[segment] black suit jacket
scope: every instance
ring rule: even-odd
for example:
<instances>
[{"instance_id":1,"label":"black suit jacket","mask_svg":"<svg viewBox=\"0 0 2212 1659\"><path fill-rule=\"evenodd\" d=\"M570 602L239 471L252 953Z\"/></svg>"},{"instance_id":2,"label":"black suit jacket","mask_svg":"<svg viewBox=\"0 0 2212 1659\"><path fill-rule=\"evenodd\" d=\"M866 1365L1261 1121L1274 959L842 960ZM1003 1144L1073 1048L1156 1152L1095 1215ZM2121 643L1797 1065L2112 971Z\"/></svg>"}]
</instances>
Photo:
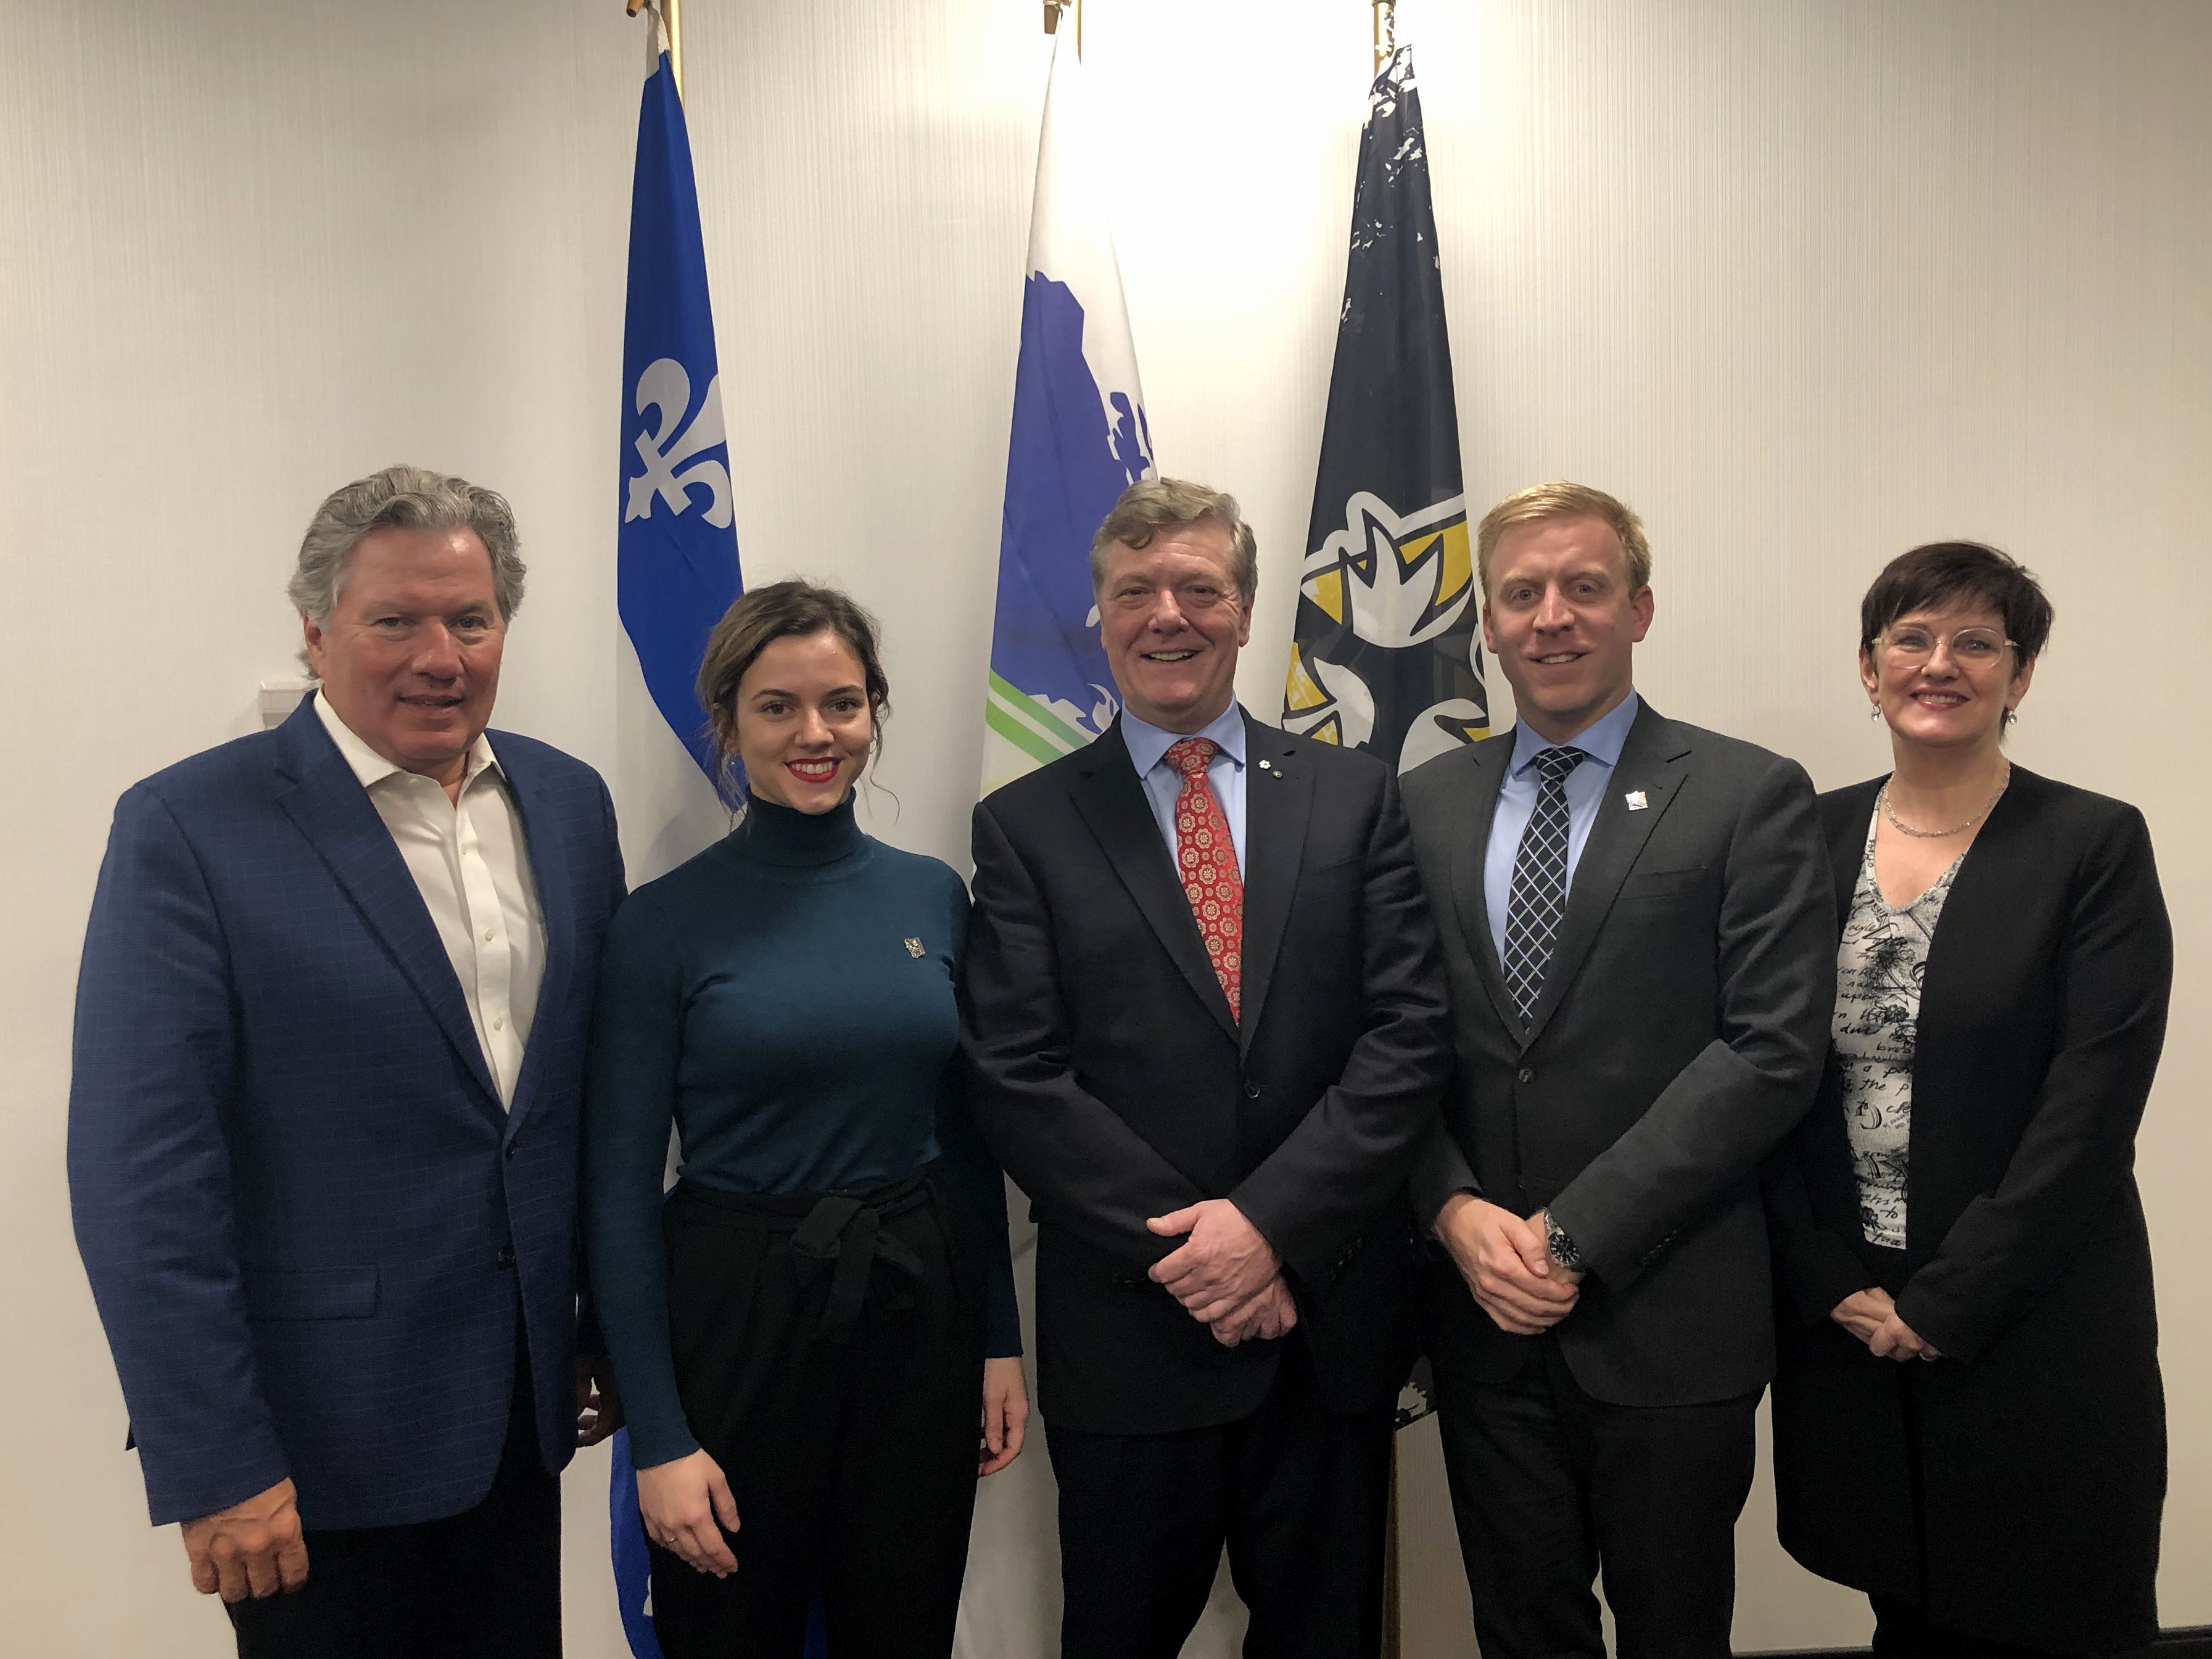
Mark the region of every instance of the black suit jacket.
<instances>
[{"instance_id":1,"label":"black suit jacket","mask_svg":"<svg viewBox=\"0 0 2212 1659\"><path fill-rule=\"evenodd\" d=\"M1771 1163L1769 1186L1786 1318L1773 1411L1780 1533L1786 1547L1813 1571L1871 1591L1918 1597L1923 1577L1931 1622L1989 1638L2057 1650L2133 1649L2155 1632L2154 1582L2166 1462L2148 1240L2132 1170L2135 1137L2161 1051L2172 970L2172 937L2144 819L2132 806L2015 769L1947 896L1924 967L1912 1075L1905 1261L1892 1291L1904 1321L1947 1357L1908 1370L1915 1408L1905 1417L1896 1363L1877 1359L1827 1317L1837 1303L1896 1268L1865 1253L1838 1069L1829 1066L1817 1105ZM1838 915L1849 911L1879 778L1820 798Z\"/></svg>"},{"instance_id":2,"label":"black suit jacket","mask_svg":"<svg viewBox=\"0 0 2212 1659\"><path fill-rule=\"evenodd\" d=\"M1598 1399L1629 1406L1677 1405L1729 1398L1761 1388L1772 1372L1771 1279L1758 1165L1811 1103L1832 1006L1835 927L1808 777L1796 763L1755 746L1663 718L1645 704L1635 719L1576 872L1541 1000L1523 1030L1501 977L1482 883L1489 830L1515 744L1511 732L1426 763L1406 780L1406 806L1422 876L1439 917L1453 1001L1456 1069L1438 1133L1412 1180L1417 1218L1426 1227L1454 1190L1472 1190L1523 1216L1547 1206L1579 1246L1589 1272L1577 1307L1555 1328L1579 1385ZM1426 1299L1433 1362L1481 1383L1501 1382L1520 1367L1532 1340L1504 1333L1479 1307L1447 1261L1429 1269Z\"/></svg>"},{"instance_id":3,"label":"black suit jacket","mask_svg":"<svg viewBox=\"0 0 2212 1659\"><path fill-rule=\"evenodd\" d=\"M1054 1425L1103 1433L1160 1433L1233 1421L1257 1409L1273 1379L1279 1341L1224 1348L1146 1273L1182 1242L1151 1235L1145 1221L1210 1197L1232 1200L1280 1254L1308 1342L1330 1408L1364 1410L1394 1400L1413 1355L1412 1244L1401 1197L1408 1165L1431 1127L1448 1059L1442 975L1390 769L1377 758L1280 732L1248 717L1247 840L1241 1022L1232 1018L1117 725L1096 743L991 794L974 814L975 907L965 963L964 1042L980 1077L976 1113L1007 1171L1030 1197L1038 1224L1037 1349L1042 1410Z\"/></svg>"}]
</instances>

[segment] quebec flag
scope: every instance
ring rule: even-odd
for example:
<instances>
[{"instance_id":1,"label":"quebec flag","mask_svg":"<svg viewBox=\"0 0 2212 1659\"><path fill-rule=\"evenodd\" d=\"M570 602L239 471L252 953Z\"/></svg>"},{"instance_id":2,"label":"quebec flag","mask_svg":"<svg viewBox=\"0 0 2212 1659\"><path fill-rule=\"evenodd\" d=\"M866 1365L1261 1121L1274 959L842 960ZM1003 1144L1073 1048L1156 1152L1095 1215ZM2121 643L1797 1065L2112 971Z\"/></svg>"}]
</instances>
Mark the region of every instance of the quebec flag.
<instances>
[{"instance_id":1,"label":"quebec flag","mask_svg":"<svg viewBox=\"0 0 2212 1659\"><path fill-rule=\"evenodd\" d=\"M624 638L618 649L617 781L627 869L633 884L654 878L720 838L729 824L710 780L713 762L705 714L693 689L708 636L742 587L712 318L688 131L665 51L644 83L633 188L618 477L617 605ZM612 1567L624 1633L636 1659L662 1659L650 1613L649 1568L626 1431L615 1435L609 1498Z\"/></svg>"},{"instance_id":2,"label":"quebec flag","mask_svg":"<svg viewBox=\"0 0 2212 1659\"><path fill-rule=\"evenodd\" d=\"M708 723L693 688L708 634L742 589L718 365L695 180L684 116L665 51L644 83L633 187L618 468L617 604L624 639L617 702L617 773L626 863L633 884L655 878L716 840L729 826L713 787Z\"/></svg>"},{"instance_id":3,"label":"quebec flag","mask_svg":"<svg viewBox=\"0 0 2212 1659\"><path fill-rule=\"evenodd\" d=\"M1088 128L1079 58L1066 32L1057 33L1042 126L1003 514L995 620L989 665L982 784L985 793L1097 738L1117 713L1088 569L1091 537L1123 489L1154 472L1152 449L1107 215L1101 154Z\"/></svg>"}]
</instances>

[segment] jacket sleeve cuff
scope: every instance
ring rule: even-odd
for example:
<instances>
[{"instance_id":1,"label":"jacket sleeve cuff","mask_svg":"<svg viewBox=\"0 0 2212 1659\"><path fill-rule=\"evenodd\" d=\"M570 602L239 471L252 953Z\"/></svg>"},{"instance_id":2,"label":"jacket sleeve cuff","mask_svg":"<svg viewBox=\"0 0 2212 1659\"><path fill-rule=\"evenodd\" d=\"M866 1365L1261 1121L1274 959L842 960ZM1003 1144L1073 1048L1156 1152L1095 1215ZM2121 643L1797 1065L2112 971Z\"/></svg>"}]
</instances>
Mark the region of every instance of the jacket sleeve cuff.
<instances>
[{"instance_id":1,"label":"jacket sleeve cuff","mask_svg":"<svg viewBox=\"0 0 2212 1659\"><path fill-rule=\"evenodd\" d=\"M1434 1126L1408 1180L1408 1197L1419 1231L1425 1236L1431 1231L1443 1205L1456 1193L1466 1192L1481 1198L1484 1188L1472 1170L1468 1158L1441 1120Z\"/></svg>"},{"instance_id":2,"label":"jacket sleeve cuff","mask_svg":"<svg viewBox=\"0 0 2212 1659\"><path fill-rule=\"evenodd\" d=\"M1909 1281L1895 1300L1897 1316L1924 1342L1933 1346L1942 1358L1968 1363L1977 1360L1990 1344L1994 1334L1974 1328L1978 1322L1946 1312L1934 1296Z\"/></svg>"},{"instance_id":3,"label":"jacket sleeve cuff","mask_svg":"<svg viewBox=\"0 0 2212 1659\"><path fill-rule=\"evenodd\" d=\"M1840 1303L1856 1292L1875 1287L1875 1279L1849 1247L1824 1231L1782 1241L1777 1249L1779 1279L1802 1325L1815 1326L1826 1320Z\"/></svg>"}]
</instances>

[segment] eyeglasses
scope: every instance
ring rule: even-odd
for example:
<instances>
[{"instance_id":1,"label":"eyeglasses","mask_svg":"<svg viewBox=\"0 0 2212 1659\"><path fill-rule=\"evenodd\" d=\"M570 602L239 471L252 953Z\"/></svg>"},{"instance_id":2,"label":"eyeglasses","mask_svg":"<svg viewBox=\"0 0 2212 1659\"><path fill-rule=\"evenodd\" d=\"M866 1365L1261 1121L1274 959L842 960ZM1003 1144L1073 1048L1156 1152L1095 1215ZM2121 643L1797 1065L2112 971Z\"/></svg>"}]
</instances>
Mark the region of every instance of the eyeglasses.
<instances>
[{"instance_id":1,"label":"eyeglasses","mask_svg":"<svg viewBox=\"0 0 2212 1659\"><path fill-rule=\"evenodd\" d=\"M1995 665L2008 648L2016 648L2016 644L1994 629L1977 627L1960 629L1947 641L1953 662L1971 669ZM1893 629L1875 641L1891 661L1901 665L1919 665L1930 659L1942 638L1927 628L1907 624Z\"/></svg>"}]
</instances>

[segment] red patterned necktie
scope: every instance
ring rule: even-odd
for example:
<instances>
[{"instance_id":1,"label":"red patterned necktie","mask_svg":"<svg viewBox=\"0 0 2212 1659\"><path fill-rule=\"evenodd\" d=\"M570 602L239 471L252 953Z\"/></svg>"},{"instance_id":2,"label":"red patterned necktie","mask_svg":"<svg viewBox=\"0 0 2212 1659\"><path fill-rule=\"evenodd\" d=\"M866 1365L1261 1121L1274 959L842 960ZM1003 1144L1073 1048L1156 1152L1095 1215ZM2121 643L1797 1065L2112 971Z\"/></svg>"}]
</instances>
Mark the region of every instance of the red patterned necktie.
<instances>
[{"instance_id":1,"label":"red patterned necktie","mask_svg":"<svg viewBox=\"0 0 2212 1659\"><path fill-rule=\"evenodd\" d=\"M1207 768L1219 747L1209 738L1188 737L1173 743L1165 756L1183 776L1175 808L1179 878L1233 1015L1240 1016L1243 884L1228 820L1208 782Z\"/></svg>"}]
</instances>

